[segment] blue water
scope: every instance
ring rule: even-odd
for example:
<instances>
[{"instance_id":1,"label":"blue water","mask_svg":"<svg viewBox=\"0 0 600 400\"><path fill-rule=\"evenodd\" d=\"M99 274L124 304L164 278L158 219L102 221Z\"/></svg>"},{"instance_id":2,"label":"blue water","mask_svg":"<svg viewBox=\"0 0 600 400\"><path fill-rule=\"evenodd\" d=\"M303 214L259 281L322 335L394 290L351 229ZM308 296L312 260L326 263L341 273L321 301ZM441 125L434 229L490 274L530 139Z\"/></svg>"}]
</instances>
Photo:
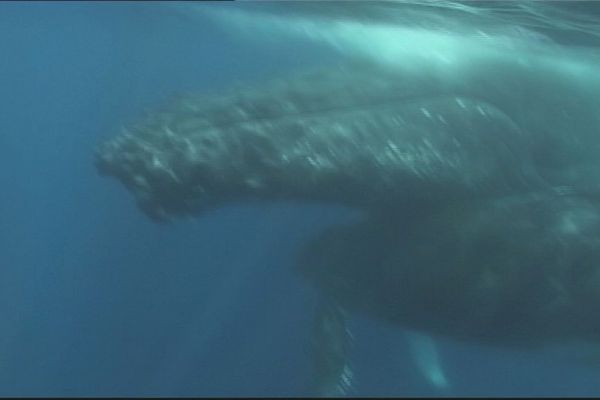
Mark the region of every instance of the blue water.
<instances>
[{"instance_id":1,"label":"blue water","mask_svg":"<svg viewBox=\"0 0 600 400\"><path fill-rule=\"evenodd\" d=\"M115 395L234 395L307 395L311 380L310 337L317 293L292 271L293 260L304 239L328 225L350 217L348 210L304 205L283 205L222 208L196 219L165 225L154 224L137 210L129 194L113 181L97 175L92 163L93 146L168 97L183 92L217 90L232 81L254 80L329 57L319 49L294 46L276 51L240 43L206 20L191 20L164 10L159 3L36 3L0 2L0 117L0 183L3 188L0 203L0 396ZM440 354L456 395L600 395L599 370L537 354L486 348L441 341ZM435 395L415 373L399 331L358 316L351 321L355 334L356 395Z\"/></svg>"}]
</instances>

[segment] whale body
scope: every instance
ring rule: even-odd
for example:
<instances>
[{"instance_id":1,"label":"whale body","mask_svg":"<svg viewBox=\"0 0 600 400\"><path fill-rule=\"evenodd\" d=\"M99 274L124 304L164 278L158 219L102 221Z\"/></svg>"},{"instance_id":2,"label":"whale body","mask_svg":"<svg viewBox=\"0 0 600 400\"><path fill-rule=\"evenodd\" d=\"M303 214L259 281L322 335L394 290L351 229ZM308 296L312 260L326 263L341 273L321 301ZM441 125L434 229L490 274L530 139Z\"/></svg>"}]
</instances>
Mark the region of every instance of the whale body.
<instances>
[{"instance_id":1,"label":"whale body","mask_svg":"<svg viewBox=\"0 0 600 400\"><path fill-rule=\"evenodd\" d=\"M230 90L218 95L190 97L171 102L97 147L95 162L99 172L115 177L130 190L141 210L156 221L196 215L223 204L256 201L307 201L349 206L363 211L363 222L331 229L308 244L298 264L299 271L323 291L325 299L316 318L318 393L344 394L352 382L348 359L350 336L345 326L346 311L357 311L416 331L487 344L533 347L573 340L598 341L596 317L600 305L600 210L597 199L600 192L600 59L595 51L567 48L535 36L509 35L465 29L454 32L411 26L395 26L321 20L314 23L305 15L295 19L236 13L228 15L233 22L310 37L353 55L342 62ZM433 349L426 343L423 359L433 381L445 382Z\"/></svg>"},{"instance_id":2,"label":"whale body","mask_svg":"<svg viewBox=\"0 0 600 400\"><path fill-rule=\"evenodd\" d=\"M600 338L600 323L596 317L600 311L600 214L596 202L576 197L533 193L484 201L475 206L453 207L433 213L410 224L388 224L375 218L345 227L335 227L314 240L308 247L300 264L303 274L350 309L390 322L422 331L476 343L532 348L569 341L599 342Z\"/></svg>"}]
</instances>

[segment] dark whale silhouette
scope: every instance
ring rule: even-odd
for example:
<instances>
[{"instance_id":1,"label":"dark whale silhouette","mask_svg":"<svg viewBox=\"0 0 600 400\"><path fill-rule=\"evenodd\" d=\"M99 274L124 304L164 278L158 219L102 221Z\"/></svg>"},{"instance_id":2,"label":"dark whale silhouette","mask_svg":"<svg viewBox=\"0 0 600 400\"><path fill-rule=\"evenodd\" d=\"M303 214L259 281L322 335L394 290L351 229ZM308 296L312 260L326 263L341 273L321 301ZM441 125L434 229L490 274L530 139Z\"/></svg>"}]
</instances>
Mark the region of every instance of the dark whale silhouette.
<instances>
[{"instance_id":1,"label":"dark whale silhouette","mask_svg":"<svg viewBox=\"0 0 600 400\"><path fill-rule=\"evenodd\" d=\"M362 311L372 316L422 330L480 343L528 347L535 347L571 339L598 341L600 337L600 323L596 317L600 309L600 216L596 202L577 197L534 193L485 201L475 206L454 206L404 224L390 224L378 219L371 219L350 226L333 228L319 237L309 246L301 263L303 273L348 308Z\"/></svg>"}]
</instances>

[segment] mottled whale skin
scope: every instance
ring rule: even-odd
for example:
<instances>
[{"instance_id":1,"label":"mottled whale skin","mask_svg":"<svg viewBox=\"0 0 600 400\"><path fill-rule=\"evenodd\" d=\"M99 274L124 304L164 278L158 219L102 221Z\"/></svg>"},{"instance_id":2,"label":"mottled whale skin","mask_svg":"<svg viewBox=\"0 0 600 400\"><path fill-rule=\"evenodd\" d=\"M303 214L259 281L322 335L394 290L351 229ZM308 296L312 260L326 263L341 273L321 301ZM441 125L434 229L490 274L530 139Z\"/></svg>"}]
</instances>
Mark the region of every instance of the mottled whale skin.
<instances>
[{"instance_id":1,"label":"mottled whale skin","mask_svg":"<svg viewBox=\"0 0 600 400\"><path fill-rule=\"evenodd\" d=\"M171 216L197 214L208 207L252 199L321 201L373 210L387 209L404 210L414 205L466 200L475 197L496 196L545 185L534 167L528 133L519 128L509 116L488 102L459 96L398 94L401 88L388 83L392 77L365 71L340 68L277 81L269 85L235 92L216 98L185 99L129 128L122 134L99 146L96 156L97 167L103 173L115 176L131 190L143 211L158 220Z\"/></svg>"}]
</instances>

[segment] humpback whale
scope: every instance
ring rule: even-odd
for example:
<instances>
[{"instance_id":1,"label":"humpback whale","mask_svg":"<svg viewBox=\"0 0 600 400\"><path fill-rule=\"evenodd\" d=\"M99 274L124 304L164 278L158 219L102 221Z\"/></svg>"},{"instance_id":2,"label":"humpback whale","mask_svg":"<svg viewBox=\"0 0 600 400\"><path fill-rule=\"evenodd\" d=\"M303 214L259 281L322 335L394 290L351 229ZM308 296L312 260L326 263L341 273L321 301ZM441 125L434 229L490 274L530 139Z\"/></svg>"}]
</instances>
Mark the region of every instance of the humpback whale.
<instances>
[{"instance_id":1,"label":"humpback whale","mask_svg":"<svg viewBox=\"0 0 600 400\"><path fill-rule=\"evenodd\" d=\"M361 209L364 220L351 226L334 227L307 244L297 269L321 290L324 298L315 321L317 389L322 394L343 394L351 384L352 373L349 365L350 335L346 325L347 313L354 310L423 333L498 345L534 347L569 340L598 341L594 319L599 302L597 267L600 233L598 200L600 161L600 77L596 71L600 58L591 51L567 48L539 37L473 29L446 30L407 25L395 26L323 20L312 23L311 14L285 19L273 15L231 12L232 24L249 24L308 36L352 55L342 62L207 96L191 96L171 102L97 147L95 161L99 173L115 177L130 190L141 210L157 222L195 215L231 202L294 200L335 204ZM444 382L443 374L432 367L432 381Z\"/></svg>"}]
</instances>

